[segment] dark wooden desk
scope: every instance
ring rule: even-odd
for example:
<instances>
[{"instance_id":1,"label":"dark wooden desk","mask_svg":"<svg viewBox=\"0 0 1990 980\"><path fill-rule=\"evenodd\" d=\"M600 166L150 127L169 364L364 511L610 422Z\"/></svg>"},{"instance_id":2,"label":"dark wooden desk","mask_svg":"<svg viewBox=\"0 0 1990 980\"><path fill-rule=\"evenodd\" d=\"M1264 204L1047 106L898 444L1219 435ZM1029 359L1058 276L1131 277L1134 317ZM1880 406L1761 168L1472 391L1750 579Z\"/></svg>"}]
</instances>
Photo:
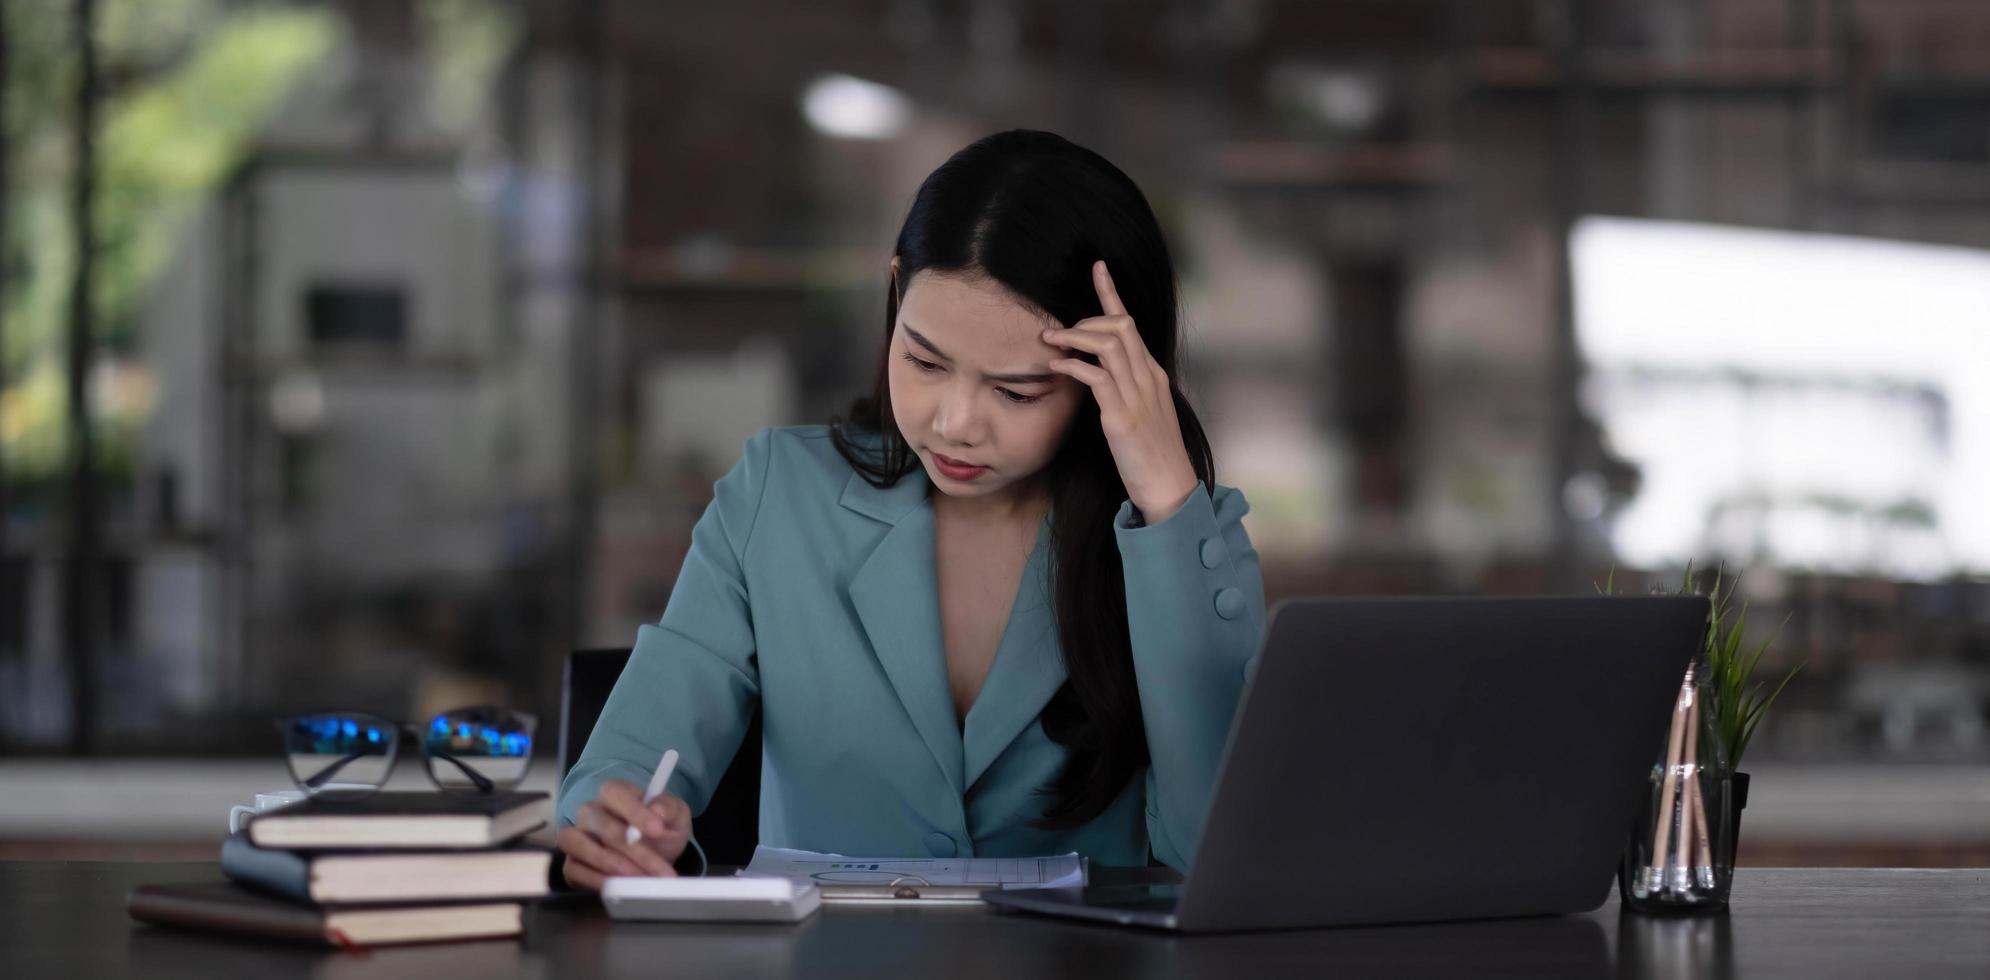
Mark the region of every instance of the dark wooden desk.
<instances>
[{"instance_id":1,"label":"dark wooden desk","mask_svg":"<svg viewBox=\"0 0 1990 980\"><path fill-rule=\"evenodd\" d=\"M799 926L613 923L595 903L571 902L534 908L523 941L461 943L349 953L211 937L136 924L124 914L125 892L139 882L215 880L217 865L55 862L0 862L0 977L385 977L448 980L561 977L755 977L806 976L903 978L1193 976L1745 977L1990 978L1990 870L1742 870L1734 909L1726 916L1673 919L1620 915L1614 899L1596 912L1581 916L1441 925L1180 937L969 909L828 908Z\"/></svg>"}]
</instances>

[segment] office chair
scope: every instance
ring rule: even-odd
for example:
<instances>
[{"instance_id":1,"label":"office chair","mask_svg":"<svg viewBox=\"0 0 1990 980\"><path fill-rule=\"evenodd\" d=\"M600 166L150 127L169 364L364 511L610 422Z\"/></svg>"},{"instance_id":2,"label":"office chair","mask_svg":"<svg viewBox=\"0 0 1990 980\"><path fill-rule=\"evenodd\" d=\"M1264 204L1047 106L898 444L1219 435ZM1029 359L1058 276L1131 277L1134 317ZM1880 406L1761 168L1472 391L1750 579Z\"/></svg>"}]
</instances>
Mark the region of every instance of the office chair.
<instances>
[{"instance_id":1,"label":"office chair","mask_svg":"<svg viewBox=\"0 0 1990 980\"><path fill-rule=\"evenodd\" d=\"M758 817L762 754L762 728L757 703L746 733L734 758L715 788L704 812L693 817L693 833L711 865L745 865L749 862L758 841ZM632 653L628 649L577 650L567 656L562 689L559 761L562 779L569 772L589 737L616 681Z\"/></svg>"}]
</instances>

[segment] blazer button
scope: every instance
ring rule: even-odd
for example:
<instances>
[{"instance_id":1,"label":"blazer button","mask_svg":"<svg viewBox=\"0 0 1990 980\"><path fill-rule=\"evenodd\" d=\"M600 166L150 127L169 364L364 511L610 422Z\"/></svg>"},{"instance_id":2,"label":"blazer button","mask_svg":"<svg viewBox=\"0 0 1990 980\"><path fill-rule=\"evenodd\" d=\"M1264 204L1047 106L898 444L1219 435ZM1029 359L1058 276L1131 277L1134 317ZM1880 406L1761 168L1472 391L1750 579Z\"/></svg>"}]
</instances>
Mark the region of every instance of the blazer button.
<instances>
[{"instance_id":1,"label":"blazer button","mask_svg":"<svg viewBox=\"0 0 1990 980\"><path fill-rule=\"evenodd\" d=\"M928 833L925 839L925 843L931 855L937 858L948 858L954 856L957 850L955 842L947 835L938 832Z\"/></svg>"},{"instance_id":2,"label":"blazer button","mask_svg":"<svg viewBox=\"0 0 1990 980\"><path fill-rule=\"evenodd\" d=\"M1227 620L1233 620L1243 616L1245 609L1245 602L1240 590L1234 587L1226 587L1218 592L1215 597L1215 608L1218 615Z\"/></svg>"},{"instance_id":3,"label":"blazer button","mask_svg":"<svg viewBox=\"0 0 1990 980\"><path fill-rule=\"evenodd\" d=\"M1200 547L1200 561L1206 569L1215 569L1221 561L1222 555L1221 543L1216 539L1212 538L1203 540Z\"/></svg>"}]
</instances>

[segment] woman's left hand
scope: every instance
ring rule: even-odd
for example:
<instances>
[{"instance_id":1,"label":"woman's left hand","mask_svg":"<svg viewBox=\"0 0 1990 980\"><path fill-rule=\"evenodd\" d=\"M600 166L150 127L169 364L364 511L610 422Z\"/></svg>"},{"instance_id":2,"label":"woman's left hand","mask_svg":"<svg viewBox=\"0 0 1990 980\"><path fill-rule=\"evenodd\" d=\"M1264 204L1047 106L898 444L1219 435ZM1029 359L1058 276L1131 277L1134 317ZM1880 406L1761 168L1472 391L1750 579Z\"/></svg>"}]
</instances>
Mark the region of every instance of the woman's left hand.
<instances>
[{"instance_id":1,"label":"woman's left hand","mask_svg":"<svg viewBox=\"0 0 1990 980\"><path fill-rule=\"evenodd\" d=\"M1131 502L1148 525L1166 520L1192 495L1198 480L1181 434L1168 376L1148 351L1116 291L1104 260L1093 263L1092 276L1104 314L1085 319L1066 329L1049 328L1042 336L1047 344L1094 354L1100 362L1096 366L1074 356L1051 361L1050 369L1088 384L1099 405L1102 427Z\"/></svg>"}]
</instances>

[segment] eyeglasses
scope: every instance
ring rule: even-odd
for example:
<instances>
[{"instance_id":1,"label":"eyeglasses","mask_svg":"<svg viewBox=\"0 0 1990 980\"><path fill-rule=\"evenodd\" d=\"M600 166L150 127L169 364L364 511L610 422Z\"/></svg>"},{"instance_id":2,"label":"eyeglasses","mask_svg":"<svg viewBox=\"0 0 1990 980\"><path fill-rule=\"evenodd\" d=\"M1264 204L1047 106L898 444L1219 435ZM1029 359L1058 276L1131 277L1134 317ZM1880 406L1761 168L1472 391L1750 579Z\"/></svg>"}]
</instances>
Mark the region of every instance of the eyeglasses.
<instances>
[{"instance_id":1,"label":"eyeglasses","mask_svg":"<svg viewBox=\"0 0 1990 980\"><path fill-rule=\"evenodd\" d=\"M278 720L288 767L294 782L310 796L338 801L362 799L382 789L397 760L399 743L404 733L416 740L430 780L443 791L486 794L518 785L529 766L537 720L532 714L501 707L483 706L454 709L437 715L422 728L359 712L328 712L293 715Z\"/></svg>"}]
</instances>

